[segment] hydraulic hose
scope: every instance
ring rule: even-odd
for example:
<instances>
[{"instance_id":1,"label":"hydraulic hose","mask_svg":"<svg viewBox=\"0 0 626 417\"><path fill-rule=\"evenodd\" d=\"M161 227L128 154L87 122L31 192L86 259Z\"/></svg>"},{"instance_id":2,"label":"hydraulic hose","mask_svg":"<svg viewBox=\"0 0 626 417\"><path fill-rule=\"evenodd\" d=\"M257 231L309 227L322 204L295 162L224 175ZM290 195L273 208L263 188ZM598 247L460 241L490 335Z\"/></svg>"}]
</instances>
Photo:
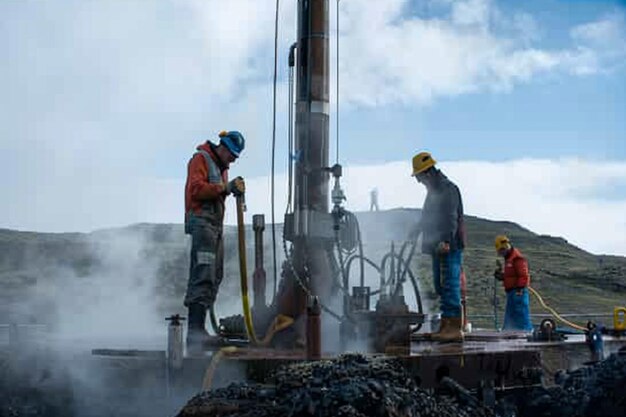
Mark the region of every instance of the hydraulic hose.
<instances>
[{"instance_id":1,"label":"hydraulic hose","mask_svg":"<svg viewBox=\"0 0 626 417\"><path fill-rule=\"evenodd\" d=\"M547 305L542 298L538 291L533 288L529 286L528 289L535 295L542 306L553 315L556 319L573 328L578 330L585 331L589 330L587 328L576 324L560 316L558 312Z\"/></svg>"},{"instance_id":2,"label":"hydraulic hose","mask_svg":"<svg viewBox=\"0 0 626 417\"><path fill-rule=\"evenodd\" d=\"M244 210L245 204L244 195L240 195L236 197L237 217L238 239L239 264L240 268L241 297L242 301L244 318L245 325L249 340L253 344L257 345L257 340L253 324L249 299L248 293L247 268L245 238Z\"/></svg>"},{"instance_id":3,"label":"hydraulic hose","mask_svg":"<svg viewBox=\"0 0 626 417\"><path fill-rule=\"evenodd\" d=\"M353 262L358 259L363 262L368 264L373 268L375 269L377 273L380 273L380 269L378 265L373 262L373 261L366 257L355 254L346 261L346 268L348 276L350 276L351 267Z\"/></svg>"},{"instance_id":4,"label":"hydraulic hose","mask_svg":"<svg viewBox=\"0 0 626 417\"><path fill-rule=\"evenodd\" d=\"M408 275L414 290L419 313L423 312L423 305L416 277L410 269L410 264L409 262L412 257L413 250L405 261L401 259L401 264L404 268L402 276L402 282L404 282L404 278ZM366 257L355 254L346 261L346 270L349 277L350 275L351 267L353 262L358 259L368 264L378 272L379 274L384 273L384 268L391 257L391 253L387 253L383 259L380 266L374 263L373 261ZM381 293L380 289L370 293L371 297ZM382 286L386 286L390 283L383 279ZM401 254L394 254L394 258L400 258Z\"/></svg>"},{"instance_id":5,"label":"hydraulic hose","mask_svg":"<svg viewBox=\"0 0 626 417\"><path fill-rule=\"evenodd\" d=\"M346 297L349 297L349 278L346 272L344 265L343 255L339 235L339 228L337 224L334 232L335 238L335 243L337 248L337 252L342 284L341 286L344 290L345 296L344 294L343 312L344 316L348 317L349 309L348 302L346 301Z\"/></svg>"},{"instance_id":6,"label":"hydraulic hose","mask_svg":"<svg viewBox=\"0 0 626 417\"><path fill-rule=\"evenodd\" d=\"M416 247L416 241L412 241L411 249L407 258L403 261L404 257L404 253L407 244L411 244L410 242L405 242L402 247L400 253L400 258L398 266L400 272L402 266L404 266L404 269L400 275L400 282L404 282L408 273L411 273L410 268L410 263L414 255ZM401 263L404 262L404 265Z\"/></svg>"},{"instance_id":7,"label":"hydraulic hose","mask_svg":"<svg viewBox=\"0 0 626 417\"><path fill-rule=\"evenodd\" d=\"M210 321L212 328L216 335L220 335L220 332L215 312L214 307L213 305L210 305L209 310L209 315Z\"/></svg>"},{"instance_id":8,"label":"hydraulic hose","mask_svg":"<svg viewBox=\"0 0 626 417\"><path fill-rule=\"evenodd\" d=\"M350 213L354 218L356 225L357 230L358 246L360 266L360 285L362 288L365 284L364 271L365 266L364 263L365 258L364 255L362 238L359 223L354 214Z\"/></svg>"}]
</instances>

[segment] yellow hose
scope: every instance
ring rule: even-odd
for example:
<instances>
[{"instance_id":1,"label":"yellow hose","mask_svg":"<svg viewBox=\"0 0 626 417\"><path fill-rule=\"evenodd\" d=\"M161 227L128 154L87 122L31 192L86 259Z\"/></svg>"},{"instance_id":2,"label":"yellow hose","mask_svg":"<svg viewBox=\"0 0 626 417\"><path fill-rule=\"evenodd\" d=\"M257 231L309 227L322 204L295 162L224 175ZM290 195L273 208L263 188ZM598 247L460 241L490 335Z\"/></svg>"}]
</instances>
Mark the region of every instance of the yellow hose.
<instances>
[{"instance_id":1,"label":"yellow hose","mask_svg":"<svg viewBox=\"0 0 626 417\"><path fill-rule=\"evenodd\" d=\"M210 390L212 385L216 369L218 364L224 355L228 353L233 353L237 351L237 348L232 346L228 346L222 348L214 354L208 366L203 379L202 390L205 391Z\"/></svg>"},{"instance_id":2,"label":"yellow hose","mask_svg":"<svg viewBox=\"0 0 626 417\"><path fill-rule=\"evenodd\" d=\"M238 238L239 262L240 270L241 296L243 308L244 320L249 340L252 344L258 344L253 325L250 304L248 294L247 269L245 238L245 228L243 215L245 203L243 195L236 197L237 216Z\"/></svg>"},{"instance_id":3,"label":"yellow hose","mask_svg":"<svg viewBox=\"0 0 626 417\"><path fill-rule=\"evenodd\" d=\"M529 286L529 290L536 296L542 306L547 310L558 320L575 329L583 331L587 331L587 327L580 326L562 317L553 309L547 305L543 300L540 294L533 288Z\"/></svg>"},{"instance_id":4,"label":"yellow hose","mask_svg":"<svg viewBox=\"0 0 626 417\"><path fill-rule=\"evenodd\" d=\"M243 196L236 196L238 236L238 243L240 270L241 290L245 325L249 339L252 344L257 344L256 335L254 331L248 294L247 275L247 267L245 241L245 228L243 216L244 208L245 204ZM214 354L203 378L202 388L204 391L211 389L216 369L223 356L228 353L233 353L237 351L237 348L233 346L227 346L222 348Z\"/></svg>"}]
</instances>

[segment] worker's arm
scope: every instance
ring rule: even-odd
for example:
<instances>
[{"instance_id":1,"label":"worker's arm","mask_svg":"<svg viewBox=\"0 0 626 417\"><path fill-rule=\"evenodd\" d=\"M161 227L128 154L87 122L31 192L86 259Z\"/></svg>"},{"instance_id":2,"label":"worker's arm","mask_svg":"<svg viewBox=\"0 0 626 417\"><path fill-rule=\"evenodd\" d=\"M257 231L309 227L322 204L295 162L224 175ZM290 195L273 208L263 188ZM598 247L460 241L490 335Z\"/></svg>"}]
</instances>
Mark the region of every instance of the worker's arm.
<instances>
[{"instance_id":1,"label":"worker's arm","mask_svg":"<svg viewBox=\"0 0 626 417\"><path fill-rule=\"evenodd\" d=\"M517 278L517 282L516 287L519 288L528 287L530 279L529 274L528 264L525 258L517 258L514 262L514 267L516 274Z\"/></svg>"},{"instance_id":2,"label":"worker's arm","mask_svg":"<svg viewBox=\"0 0 626 417\"><path fill-rule=\"evenodd\" d=\"M190 195L193 200L200 201L214 200L219 198L225 191L225 185L222 183L209 183L207 178L208 174L205 160L203 154L196 154L189 163L188 168L188 175L190 187Z\"/></svg>"}]
</instances>

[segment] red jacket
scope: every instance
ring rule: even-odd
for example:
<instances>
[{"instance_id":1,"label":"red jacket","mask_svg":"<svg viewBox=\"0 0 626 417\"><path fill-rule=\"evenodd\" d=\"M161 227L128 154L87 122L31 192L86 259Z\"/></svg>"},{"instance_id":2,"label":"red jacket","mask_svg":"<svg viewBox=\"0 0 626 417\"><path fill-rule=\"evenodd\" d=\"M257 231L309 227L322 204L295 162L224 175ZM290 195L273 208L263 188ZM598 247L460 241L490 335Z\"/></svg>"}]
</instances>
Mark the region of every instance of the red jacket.
<instances>
[{"instance_id":1,"label":"red jacket","mask_svg":"<svg viewBox=\"0 0 626 417\"><path fill-rule=\"evenodd\" d=\"M530 283L530 279L527 260L526 260L518 249L514 248L513 247L505 259L503 283L505 290L508 291L513 289L527 287Z\"/></svg>"},{"instance_id":2,"label":"red jacket","mask_svg":"<svg viewBox=\"0 0 626 417\"><path fill-rule=\"evenodd\" d=\"M207 142L197 147L198 150L203 150L207 152L220 169L221 172L222 182L218 183L210 183L208 177L208 173L206 161L204 155L200 153L196 153L189 162L185 190L185 213L191 211L196 214L200 212L202 205L208 202L218 202L222 207L222 214L225 201L224 186L228 181L228 168L224 166L217 156L211 143Z\"/></svg>"}]
</instances>

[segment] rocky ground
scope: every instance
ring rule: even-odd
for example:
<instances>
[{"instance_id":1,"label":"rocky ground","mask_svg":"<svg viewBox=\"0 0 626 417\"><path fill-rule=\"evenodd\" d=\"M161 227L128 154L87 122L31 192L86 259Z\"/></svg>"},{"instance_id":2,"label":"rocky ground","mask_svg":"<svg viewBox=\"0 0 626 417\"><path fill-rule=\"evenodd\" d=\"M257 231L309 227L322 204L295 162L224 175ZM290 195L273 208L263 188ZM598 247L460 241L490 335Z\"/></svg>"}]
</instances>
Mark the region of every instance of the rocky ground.
<instances>
[{"instance_id":1,"label":"rocky ground","mask_svg":"<svg viewBox=\"0 0 626 417\"><path fill-rule=\"evenodd\" d=\"M556 379L556 386L545 388L537 388L523 392L519 395L511 396L500 401L498 409L499 414L507 416L566 417L611 417L626 416L626 349L622 349L620 353L612 355L604 361L568 372L562 372Z\"/></svg>"},{"instance_id":2,"label":"rocky ground","mask_svg":"<svg viewBox=\"0 0 626 417\"><path fill-rule=\"evenodd\" d=\"M443 378L440 389L433 391L421 389L398 363L391 359L380 358L370 359L360 355L344 355L334 360L291 365L279 369L268 385L234 384L227 387L201 393L190 400L176 417L245 417L294 416L407 417L485 416L520 417L621 417L626 415L626 350L599 363L561 374L557 385L549 388L537 387L502 395L494 408L487 408L474 396L451 380Z\"/></svg>"},{"instance_id":3,"label":"rocky ground","mask_svg":"<svg viewBox=\"0 0 626 417\"><path fill-rule=\"evenodd\" d=\"M138 225L83 234L51 234L0 230L0 346L6 343L6 324L41 324L57 336L88 338L97 336L101 347L136 347L131 338L138 335L164 341L166 332L164 317L175 313L186 314L182 304L188 272L188 240L180 225ZM494 257L492 242L496 234L507 233L529 258L533 286L541 292L547 302L561 312L572 313L594 312L610 315L613 306L623 305L626 298L626 258L591 254L557 237L538 235L511 222L495 222L468 216L466 220L469 242L463 260L468 279L468 306L470 321L485 328L493 325L492 307ZM332 407L343 415L431 415L415 413L435 410L441 415L478 415L488 411L473 403L464 403L455 395L422 391L403 378L393 364L372 364L373 368L386 374L381 380L361 368L370 366L357 357L345 357L344 367L362 370L352 382L356 388L348 393L331 384L334 365L318 364L314 376L308 377L310 386L299 391L282 391L290 383L289 374L274 384L274 388L239 386L204 394L194 401L214 399L229 403L218 415L231 407L231 414L248 410L244 407L232 409L232 404L263 403L256 411L271 410L277 412L320 413ZM612 376L600 367L593 372L603 378L589 381L607 395L585 396L573 382L575 377L564 378L561 387L536 390L528 397L501 404L500 415L557 415L557 408L593 415L606 404L623 409L623 403L613 399L626 397L618 388L626 385L619 371ZM44 371L15 377L18 364L2 362L0 368L0 416L70 416L71 393L62 387L61 395L54 392L60 385ZM405 239L408 226L419 218L419 210L398 210L358 214L366 255L378 263L394 241L397 249ZM227 227L225 231L226 253L226 274L218 300L217 311L220 316L240 312L235 228ZM433 306L434 296L429 258L416 255L411 266L419 279L425 304ZM271 239L268 228L265 237L265 264L268 274L268 300L272 291L272 264ZM497 286L498 314L502 319L504 293ZM623 369L623 360L613 359L607 362L610 369ZM278 263L282 261L281 236L283 227L278 226ZM332 406L315 403L323 394L336 403ZM372 399L372 395L380 400L374 407L360 407ZM369 271L367 281L374 286L379 277ZM532 313L543 312L533 299ZM355 264L351 280L356 283L358 272ZM249 239L248 260L254 259ZM265 401L280 394L276 403ZM559 400L573 406L557 405ZM611 385L611 381L621 381L621 385ZM513 406L516 414L506 414Z\"/></svg>"},{"instance_id":4,"label":"rocky ground","mask_svg":"<svg viewBox=\"0 0 626 417\"><path fill-rule=\"evenodd\" d=\"M178 417L203 416L244 416L248 417L317 416L337 416L354 417L377 416L385 417L398 416L416 417L435 416L449 417L458 416L492 416L492 412L476 403L471 403L454 396L434 395L418 387L400 364L390 359L369 359L360 355L344 355L335 360L292 365L278 370L271 385L234 384L222 389L205 392L193 398L178 415Z\"/></svg>"}]
</instances>

